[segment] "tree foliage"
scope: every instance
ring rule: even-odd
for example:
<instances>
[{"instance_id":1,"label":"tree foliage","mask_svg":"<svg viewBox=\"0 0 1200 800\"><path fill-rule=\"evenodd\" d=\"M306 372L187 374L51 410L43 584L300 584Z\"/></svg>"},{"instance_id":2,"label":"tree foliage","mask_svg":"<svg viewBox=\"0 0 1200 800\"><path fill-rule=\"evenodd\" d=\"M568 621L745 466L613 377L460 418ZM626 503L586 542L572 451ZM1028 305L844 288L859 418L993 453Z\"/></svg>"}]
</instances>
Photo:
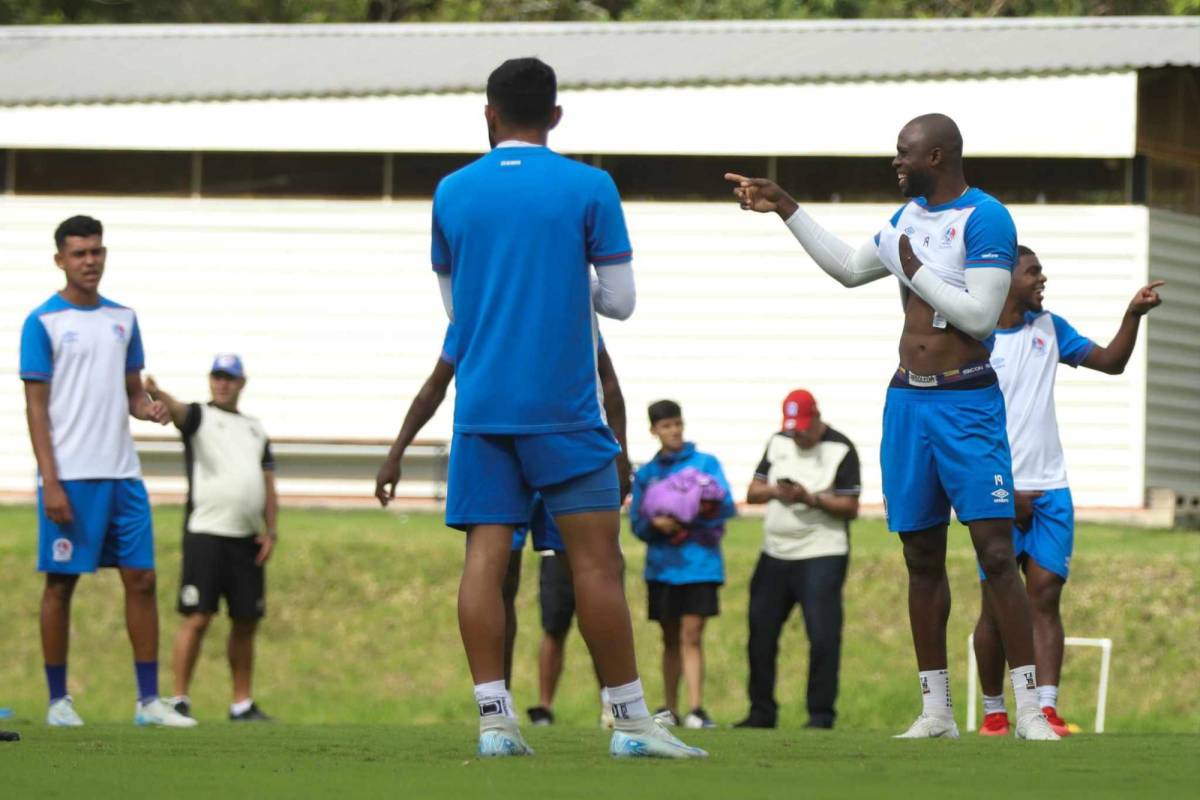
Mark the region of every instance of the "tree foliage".
<instances>
[{"instance_id":1,"label":"tree foliage","mask_svg":"<svg viewBox=\"0 0 1200 800\"><path fill-rule=\"evenodd\" d=\"M1200 14L1200 0L0 0L0 24L113 23L268 23L472 21L624 21L710 19L925 18L996 17L1024 16L1173 15Z\"/></svg>"}]
</instances>

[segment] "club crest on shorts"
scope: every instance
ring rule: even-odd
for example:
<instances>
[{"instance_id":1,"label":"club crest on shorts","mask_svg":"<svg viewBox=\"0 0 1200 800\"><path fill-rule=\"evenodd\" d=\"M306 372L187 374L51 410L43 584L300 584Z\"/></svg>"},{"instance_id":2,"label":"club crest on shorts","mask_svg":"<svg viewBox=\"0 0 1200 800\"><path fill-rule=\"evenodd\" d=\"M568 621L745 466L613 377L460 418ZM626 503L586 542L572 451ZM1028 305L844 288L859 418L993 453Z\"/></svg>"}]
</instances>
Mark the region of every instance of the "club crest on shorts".
<instances>
[{"instance_id":1,"label":"club crest on shorts","mask_svg":"<svg viewBox=\"0 0 1200 800\"><path fill-rule=\"evenodd\" d=\"M73 554L73 544L69 539L60 537L54 540L52 547L52 560L57 563L69 562L72 558Z\"/></svg>"},{"instance_id":2,"label":"club crest on shorts","mask_svg":"<svg viewBox=\"0 0 1200 800\"><path fill-rule=\"evenodd\" d=\"M186 607L197 606L200 598L198 588L194 585L189 584L183 586L180 591L180 604Z\"/></svg>"}]
</instances>

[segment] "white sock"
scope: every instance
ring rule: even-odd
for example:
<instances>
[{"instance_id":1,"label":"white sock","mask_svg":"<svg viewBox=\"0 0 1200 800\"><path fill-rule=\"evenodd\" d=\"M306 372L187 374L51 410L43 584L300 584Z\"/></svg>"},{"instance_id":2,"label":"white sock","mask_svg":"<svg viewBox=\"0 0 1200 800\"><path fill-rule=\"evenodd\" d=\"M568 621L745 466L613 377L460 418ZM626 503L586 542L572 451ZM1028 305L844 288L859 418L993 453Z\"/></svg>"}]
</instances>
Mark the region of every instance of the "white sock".
<instances>
[{"instance_id":1,"label":"white sock","mask_svg":"<svg viewBox=\"0 0 1200 800\"><path fill-rule=\"evenodd\" d=\"M953 711L950 690L948 668L939 670L928 670L919 672L919 678L922 692L923 712L928 715L946 718L953 718Z\"/></svg>"},{"instance_id":2,"label":"white sock","mask_svg":"<svg viewBox=\"0 0 1200 800\"><path fill-rule=\"evenodd\" d=\"M1031 664L1010 669L1010 678L1014 692L1015 702L1018 713L1032 709L1039 709L1035 666Z\"/></svg>"},{"instance_id":3,"label":"white sock","mask_svg":"<svg viewBox=\"0 0 1200 800\"><path fill-rule=\"evenodd\" d=\"M650 716L645 700L643 688L639 678L631 682L623 685L607 688L608 697L617 728L642 727Z\"/></svg>"},{"instance_id":4,"label":"white sock","mask_svg":"<svg viewBox=\"0 0 1200 800\"><path fill-rule=\"evenodd\" d=\"M983 695L983 706L985 715L989 715L995 713L1003 713L1006 711L1003 693L995 696Z\"/></svg>"},{"instance_id":5,"label":"white sock","mask_svg":"<svg viewBox=\"0 0 1200 800\"><path fill-rule=\"evenodd\" d=\"M1048 707L1056 709L1057 705L1058 689L1058 685L1041 685L1037 687L1038 705L1043 708Z\"/></svg>"},{"instance_id":6,"label":"white sock","mask_svg":"<svg viewBox=\"0 0 1200 800\"><path fill-rule=\"evenodd\" d=\"M494 722L500 718L516 719L512 699L503 680L499 680L480 684L476 684L474 688L474 694L480 716L481 727L485 727L485 721L489 723Z\"/></svg>"},{"instance_id":7,"label":"white sock","mask_svg":"<svg viewBox=\"0 0 1200 800\"><path fill-rule=\"evenodd\" d=\"M600 698L602 707L611 711L609 707L611 703L607 687L602 687L600 691Z\"/></svg>"},{"instance_id":8,"label":"white sock","mask_svg":"<svg viewBox=\"0 0 1200 800\"><path fill-rule=\"evenodd\" d=\"M230 708L230 713L234 715L239 715L244 713L250 709L253 704L253 701L250 697L244 700L231 703Z\"/></svg>"}]
</instances>

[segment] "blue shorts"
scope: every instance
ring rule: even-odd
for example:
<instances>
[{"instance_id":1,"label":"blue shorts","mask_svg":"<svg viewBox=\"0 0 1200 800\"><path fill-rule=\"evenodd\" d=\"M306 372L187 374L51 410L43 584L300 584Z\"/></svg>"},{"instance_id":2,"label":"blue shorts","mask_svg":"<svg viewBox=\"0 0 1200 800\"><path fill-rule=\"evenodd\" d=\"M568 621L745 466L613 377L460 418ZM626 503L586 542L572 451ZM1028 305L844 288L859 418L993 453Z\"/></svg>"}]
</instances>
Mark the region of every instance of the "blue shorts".
<instances>
[{"instance_id":1,"label":"blue shorts","mask_svg":"<svg viewBox=\"0 0 1200 800\"><path fill-rule=\"evenodd\" d=\"M49 519L44 512L42 488L38 487L39 543L38 570L45 573L78 574L95 572L99 567L122 567L153 570L155 563L151 510L144 483L139 479L63 480L63 486L71 506L73 521L62 527Z\"/></svg>"},{"instance_id":2,"label":"blue shorts","mask_svg":"<svg viewBox=\"0 0 1200 800\"><path fill-rule=\"evenodd\" d=\"M885 506L889 530L896 532L916 531L948 523L952 506L960 522L1014 517L1010 452L1007 438L1005 406L998 384L971 389L889 387L884 411L881 460Z\"/></svg>"},{"instance_id":3,"label":"blue shorts","mask_svg":"<svg viewBox=\"0 0 1200 800\"><path fill-rule=\"evenodd\" d=\"M477 524L529 525L533 515L534 493L540 493L548 512L554 516L598 510L615 510L621 506L614 458L621 450L607 426L585 431L549 434L519 435L454 433L451 447L447 491L446 525L465 530Z\"/></svg>"},{"instance_id":4,"label":"blue shorts","mask_svg":"<svg viewBox=\"0 0 1200 800\"><path fill-rule=\"evenodd\" d=\"M1040 497L1033 499L1033 516L1028 530L1013 529L1013 548L1017 559L1030 558L1043 568L1067 580L1073 551L1074 523L1073 499L1069 488L1046 490ZM985 577L980 569L981 581Z\"/></svg>"},{"instance_id":5,"label":"blue shorts","mask_svg":"<svg viewBox=\"0 0 1200 800\"><path fill-rule=\"evenodd\" d=\"M516 551L523 549L531 531L534 552L553 551L557 553L565 552L566 548L556 524L546 509L545 504L540 495L535 494L533 511L529 525L514 529L512 550Z\"/></svg>"}]
</instances>

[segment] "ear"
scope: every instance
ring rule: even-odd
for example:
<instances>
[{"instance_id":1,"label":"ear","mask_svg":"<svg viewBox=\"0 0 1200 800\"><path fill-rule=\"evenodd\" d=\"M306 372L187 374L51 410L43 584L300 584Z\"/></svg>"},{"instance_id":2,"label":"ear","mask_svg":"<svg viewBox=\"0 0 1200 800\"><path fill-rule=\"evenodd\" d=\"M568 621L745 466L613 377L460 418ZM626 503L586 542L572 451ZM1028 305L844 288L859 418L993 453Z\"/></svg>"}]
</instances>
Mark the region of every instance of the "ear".
<instances>
[{"instance_id":1,"label":"ear","mask_svg":"<svg viewBox=\"0 0 1200 800\"><path fill-rule=\"evenodd\" d=\"M935 147L930 150L929 159L929 164L934 167L939 166L944 160L943 155L943 151L941 147Z\"/></svg>"},{"instance_id":2,"label":"ear","mask_svg":"<svg viewBox=\"0 0 1200 800\"><path fill-rule=\"evenodd\" d=\"M56 251L53 258L56 265L59 269L65 269L63 258L61 251Z\"/></svg>"},{"instance_id":3,"label":"ear","mask_svg":"<svg viewBox=\"0 0 1200 800\"><path fill-rule=\"evenodd\" d=\"M558 105L556 105L547 130L553 130L560 123L563 114L562 107Z\"/></svg>"},{"instance_id":4,"label":"ear","mask_svg":"<svg viewBox=\"0 0 1200 800\"><path fill-rule=\"evenodd\" d=\"M489 128L495 125L498 119L498 115L496 110L489 104L484 105L484 116Z\"/></svg>"}]
</instances>

